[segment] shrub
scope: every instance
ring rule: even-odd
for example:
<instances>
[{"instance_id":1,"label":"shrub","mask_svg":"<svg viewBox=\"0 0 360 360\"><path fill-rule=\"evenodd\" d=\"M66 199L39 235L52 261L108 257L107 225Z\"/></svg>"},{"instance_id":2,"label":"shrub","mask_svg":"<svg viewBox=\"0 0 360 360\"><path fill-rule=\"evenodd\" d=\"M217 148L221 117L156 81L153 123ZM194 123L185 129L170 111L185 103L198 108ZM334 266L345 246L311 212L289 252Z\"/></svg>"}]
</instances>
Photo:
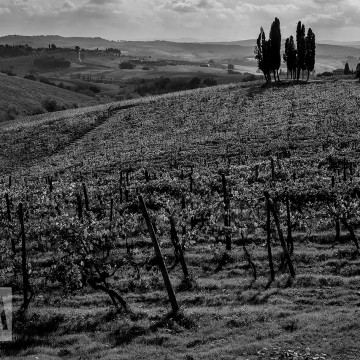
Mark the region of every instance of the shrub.
<instances>
[{"instance_id":1,"label":"shrub","mask_svg":"<svg viewBox=\"0 0 360 360\"><path fill-rule=\"evenodd\" d=\"M203 85L206 86L215 86L217 85L217 81L214 79L212 78L208 78L203 80Z\"/></svg>"},{"instance_id":2,"label":"shrub","mask_svg":"<svg viewBox=\"0 0 360 360\"><path fill-rule=\"evenodd\" d=\"M14 120L19 113L17 109L15 108L17 107L12 106L8 106L5 111L6 114L6 118L9 120Z\"/></svg>"},{"instance_id":3,"label":"shrub","mask_svg":"<svg viewBox=\"0 0 360 360\"><path fill-rule=\"evenodd\" d=\"M123 61L125 62L121 62L119 65L119 68L122 69L133 69L135 68L135 64L131 63L133 62L127 61Z\"/></svg>"},{"instance_id":4,"label":"shrub","mask_svg":"<svg viewBox=\"0 0 360 360\"><path fill-rule=\"evenodd\" d=\"M94 85L90 85L92 86L89 86L89 90L90 90L95 93L99 93L101 90L100 88Z\"/></svg>"},{"instance_id":5,"label":"shrub","mask_svg":"<svg viewBox=\"0 0 360 360\"><path fill-rule=\"evenodd\" d=\"M26 75L25 74L24 78L29 80L36 81L36 77L34 75L30 74Z\"/></svg>"},{"instance_id":6,"label":"shrub","mask_svg":"<svg viewBox=\"0 0 360 360\"><path fill-rule=\"evenodd\" d=\"M42 102L43 107L49 112L54 112L59 110L59 107L56 100L48 98L43 101Z\"/></svg>"},{"instance_id":7,"label":"shrub","mask_svg":"<svg viewBox=\"0 0 360 360\"><path fill-rule=\"evenodd\" d=\"M57 85L53 82L51 82L45 78L41 78L39 81L42 83L46 84L47 85L55 86Z\"/></svg>"},{"instance_id":8,"label":"shrub","mask_svg":"<svg viewBox=\"0 0 360 360\"><path fill-rule=\"evenodd\" d=\"M190 89L194 89L200 86L201 83L201 79L198 77L194 77L189 81L188 85Z\"/></svg>"},{"instance_id":9,"label":"shrub","mask_svg":"<svg viewBox=\"0 0 360 360\"><path fill-rule=\"evenodd\" d=\"M9 70L1 70L1 73L3 73L9 76L15 76L18 74L14 73L11 69Z\"/></svg>"},{"instance_id":10,"label":"shrub","mask_svg":"<svg viewBox=\"0 0 360 360\"><path fill-rule=\"evenodd\" d=\"M60 59L52 57L41 57L43 58L34 59L33 63L35 67L42 69L48 70L51 69L62 69L70 67L71 63L68 61L62 58Z\"/></svg>"},{"instance_id":11,"label":"shrub","mask_svg":"<svg viewBox=\"0 0 360 360\"><path fill-rule=\"evenodd\" d=\"M35 107L37 108L32 109L30 113L30 115L34 116L35 115L42 114L44 113L44 109L40 107Z\"/></svg>"},{"instance_id":12,"label":"shrub","mask_svg":"<svg viewBox=\"0 0 360 360\"><path fill-rule=\"evenodd\" d=\"M325 76L326 77L333 76L333 73L331 72L326 71L326 72L321 73L317 74L317 77L321 77Z\"/></svg>"},{"instance_id":13,"label":"shrub","mask_svg":"<svg viewBox=\"0 0 360 360\"><path fill-rule=\"evenodd\" d=\"M243 82L247 82L256 80L256 76L253 74L252 74L249 73L245 75L242 80Z\"/></svg>"},{"instance_id":14,"label":"shrub","mask_svg":"<svg viewBox=\"0 0 360 360\"><path fill-rule=\"evenodd\" d=\"M143 65L142 70L149 70L151 69L147 66L144 66Z\"/></svg>"}]
</instances>

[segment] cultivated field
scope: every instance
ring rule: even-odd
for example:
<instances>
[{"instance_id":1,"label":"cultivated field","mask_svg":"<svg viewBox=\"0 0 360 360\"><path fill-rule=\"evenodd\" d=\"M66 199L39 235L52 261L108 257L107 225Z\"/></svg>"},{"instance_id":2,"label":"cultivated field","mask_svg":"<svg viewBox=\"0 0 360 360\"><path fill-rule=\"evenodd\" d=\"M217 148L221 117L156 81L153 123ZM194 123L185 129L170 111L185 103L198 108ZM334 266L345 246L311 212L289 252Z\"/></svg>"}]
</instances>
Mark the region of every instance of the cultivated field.
<instances>
[{"instance_id":1,"label":"cultivated field","mask_svg":"<svg viewBox=\"0 0 360 360\"><path fill-rule=\"evenodd\" d=\"M359 200L359 124L360 88L357 82L334 81L265 88L227 85L138 100L41 115L4 126L0 129L1 209L1 285L13 285L16 310L23 304L23 289L21 239L26 242L30 302L26 316L14 314L14 342L1 347L2 358L41 359L303 359L358 359L360 352L358 337L360 330L360 259L357 230L360 223ZM173 315L138 196L144 197L152 225L160 244L180 309ZM183 251L189 277L182 265L180 247Z\"/></svg>"}]
</instances>

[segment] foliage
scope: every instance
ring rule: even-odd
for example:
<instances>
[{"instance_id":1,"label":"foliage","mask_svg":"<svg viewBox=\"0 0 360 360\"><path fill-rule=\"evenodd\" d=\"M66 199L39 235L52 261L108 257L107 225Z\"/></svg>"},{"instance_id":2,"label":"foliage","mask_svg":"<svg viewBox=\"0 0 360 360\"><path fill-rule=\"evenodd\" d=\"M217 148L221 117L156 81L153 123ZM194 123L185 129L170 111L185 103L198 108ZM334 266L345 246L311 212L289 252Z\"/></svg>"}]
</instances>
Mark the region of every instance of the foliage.
<instances>
[{"instance_id":1,"label":"foliage","mask_svg":"<svg viewBox=\"0 0 360 360\"><path fill-rule=\"evenodd\" d=\"M360 79L360 63L358 63L356 68L355 73L356 77Z\"/></svg>"},{"instance_id":2,"label":"foliage","mask_svg":"<svg viewBox=\"0 0 360 360\"><path fill-rule=\"evenodd\" d=\"M34 75L30 74L26 75L25 74L24 78L29 80L36 81L36 77Z\"/></svg>"},{"instance_id":3,"label":"foliage","mask_svg":"<svg viewBox=\"0 0 360 360\"><path fill-rule=\"evenodd\" d=\"M15 106L9 106L5 109L6 117L6 118L10 120L14 120L17 116L19 113L19 112Z\"/></svg>"},{"instance_id":4,"label":"foliage","mask_svg":"<svg viewBox=\"0 0 360 360\"><path fill-rule=\"evenodd\" d=\"M309 73L314 70L315 62L315 47L316 49L315 40L315 35L312 30L313 29L309 28L308 31L307 35L305 39L305 67L308 73L307 77L307 81L309 78Z\"/></svg>"},{"instance_id":5,"label":"foliage","mask_svg":"<svg viewBox=\"0 0 360 360\"><path fill-rule=\"evenodd\" d=\"M295 73L297 66L297 61L295 45L293 36L291 36L285 40L285 52L283 56L283 59L287 66L288 72L290 73L291 77L291 78L295 78Z\"/></svg>"},{"instance_id":6,"label":"foliage","mask_svg":"<svg viewBox=\"0 0 360 360\"><path fill-rule=\"evenodd\" d=\"M351 69L350 71L349 65L350 64L346 63L344 69L344 75L350 75L351 73Z\"/></svg>"},{"instance_id":7,"label":"foliage","mask_svg":"<svg viewBox=\"0 0 360 360\"><path fill-rule=\"evenodd\" d=\"M10 57L25 56L31 54L33 51L33 49L27 45L12 45L6 44L4 45L0 45L0 58L3 57Z\"/></svg>"},{"instance_id":8,"label":"foliage","mask_svg":"<svg viewBox=\"0 0 360 360\"><path fill-rule=\"evenodd\" d=\"M281 65L281 57L280 53L281 47L281 37L280 22L278 18L275 18L274 22L272 23L269 36L270 54L270 71L273 72L275 82L277 79L279 82L279 76L278 71Z\"/></svg>"},{"instance_id":9,"label":"foliage","mask_svg":"<svg viewBox=\"0 0 360 360\"><path fill-rule=\"evenodd\" d=\"M42 58L37 58L33 60L33 62L34 66L38 68L43 70L62 69L69 68L70 66L70 61L66 60L62 58L48 57L40 57Z\"/></svg>"},{"instance_id":10,"label":"foliage","mask_svg":"<svg viewBox=\"0 0 360 360\"><path fill-rule=\"evenodd\" d=\"M258 63L258 68L263 72L265 79L267 82L271 82L271 77L270 73L271 69L270 65L271 63L270 56L271 58L270 46L270 42L266 38L263 28L261 27L259 36L258 37L257 41L257 45L255 48L255 57Z\"/></svg>"},{"instance_id":11,"label":"foliage","mask_svg":"<svg viewBox=\"0 0 360 360\"><path fill-rule=\"evenodd\" d=\"M136 67L135 64L130 61L124 61L120 63L119 66L120 69L134 69Z\"/></svg>"},{"instance_id":12,"label":"foliage","mask_svg":"<svg viewBox=\"0 0 360 360\"><path fill-rule=\"evenodd\" d=\"M51 112L53 112L58 111L62 109L61 106L60 107L55 99L47 98L42 102L42 106L44 107L46 111Z\"/></svg>"}]
</instances>

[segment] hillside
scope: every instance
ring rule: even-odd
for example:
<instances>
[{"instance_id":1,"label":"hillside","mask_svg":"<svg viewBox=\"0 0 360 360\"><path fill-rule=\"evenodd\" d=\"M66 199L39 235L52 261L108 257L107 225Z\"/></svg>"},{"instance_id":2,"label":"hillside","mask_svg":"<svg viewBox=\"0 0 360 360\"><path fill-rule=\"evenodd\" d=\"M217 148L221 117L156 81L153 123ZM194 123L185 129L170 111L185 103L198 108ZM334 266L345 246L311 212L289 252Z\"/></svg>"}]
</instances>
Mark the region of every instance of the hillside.
<instances>
[{"instance_id":1,"label":"hillside","mask_svg":"<svg viewBox=\"0 0 360 360\"><path fill-rule=\"evenodd\" d=\"M11 120L16 117L37 114L44 112L46 112L43 102L48 99L56 101L58 107L70 108L87 106L97 104L98 102L95 98L38 82L14 76L10 76L0 73L0 90L1 94L0 103L0 121L7 120Z\"/></svg>"},{"instance_id":2,"label":"hillside","mask_svg":"<svg viewBox=\"0 0 360 360\"><path fill-rule=\"evenodd\" d=\"M0 228L0 252L4 255L0 267L0 287L11 283L14 290L14 309L19 309L23 300L22 279L15 265L21 263L19 231L26 238L31 290L34 294L25 317L14 315L14 342L0 349L3 359L61 358L144 359L209 359L276 360L287 359L357 360L359 352L360 260L358 237L360 225L360 133L358 122L360 87L358 82L340 80L265 87L233 84L41 115L2 126L0 133L0 193L4 200ZM173 314L149 232L158 239L180 310ZM147 220L139 195L143 198L149 212Z\"/></svg>"},{"instance_id":3,"label":"hillside","mask_svg":"<svg viewBox=\"0 0 360 360\"><path fill-rule=\"evenodd\" d=\"M77 46L87 49L104 49L110 47L121 49L123 56L158 59L166 59L184 61L203 62L207 62L212 59L220 63L226 64L231 62L237 65L237 70L244 72L256 73L257 69L256 63L254 60L254 48L256 44L256 40L252 39L230 42L216 42L212 43L200 42L196 43L164 41L111 41L100 38L83 38L79 37L69 38L58 36L7 36L5 37L0 37L0 43L21 44L28 44L34 47L48 46L50 42L59 47L65 47L73 49ZM317 73L327 71L333 71L334 69L343 68L346 62L350 63L350 68L356 68L357 62L360 56L360 50L355 43L323 42L317 42L315 69ZM286 71L284 63L281 68Z\"/></svg>"}]
</instances>

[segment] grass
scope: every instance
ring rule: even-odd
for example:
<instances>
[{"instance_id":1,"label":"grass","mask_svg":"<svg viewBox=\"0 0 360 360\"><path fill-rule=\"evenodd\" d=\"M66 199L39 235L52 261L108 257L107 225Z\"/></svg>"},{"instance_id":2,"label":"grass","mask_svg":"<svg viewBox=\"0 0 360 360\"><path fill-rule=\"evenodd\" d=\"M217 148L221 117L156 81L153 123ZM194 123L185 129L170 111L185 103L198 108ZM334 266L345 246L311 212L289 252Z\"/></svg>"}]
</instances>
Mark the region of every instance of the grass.
<instances>
[{"instance_id":1,"label":"grass","mask_svg":"<svg viewBox=\"0 0 360 360\"><path fill-rule=\"evenodd\" d=\"M62 89L18 77L8 76L0 73L0 90L2 94L0 101L0 121L12 120L21 115L21 116L32 115L40 109L45 113L42 103L46 100L50 98L58 103L58 105L67 108L73 108L75 103L79 106L87 106L97 104L97 101L90 97L84 95L78 94Z\"/></svg>"},{"instance_id":2,"label":"grass","mask_svg":"<svg viewBox=\"0 0 360 360\"><path fill-rule=\"evenodd\" d=\"M196 274L197 287L176 293L182 310L176 317L171 316L165 290L151 287L141 291L128 292L126 296L132 310L126 314L104 306L104 296L90 292L63 300L60 293L51 295L49 301L38 297L32 305L26 322L15 321L16 341L3 349L3 359L7 356L28 358L35 356L77 358L81 356L91 359L109 359L156 358L160 356L171 359L206 359L210 358L229 359L236 357L246 359L280 359L286 353L297 353L300 359L305 359L306 354L313 356L326 354L325 359L355 359L359 348L356 336L359 330L359 316L360 296L358 292L359 278L335 276L326 270L329 261L338 262L338 253L349 251L349 245L345 244L318 260L322 250L313 251L313 256L304 264L299 260L295 262L299 273L293 281L287 274L277 274L274 282L268 285L267 269L263 268L256 282L251 278L251 270L234 271L245 261L238 257L220 271L204 271L195 256L199 250L216 266L216 259L199 247L187 253L192 274ZM296 255L300 259L310 251L304 243L296 248ZM180 268L171 275L174 285L181 283ZM254 253L254 262L262 258L262 253Z\"/></svg>"}]
</instances>

